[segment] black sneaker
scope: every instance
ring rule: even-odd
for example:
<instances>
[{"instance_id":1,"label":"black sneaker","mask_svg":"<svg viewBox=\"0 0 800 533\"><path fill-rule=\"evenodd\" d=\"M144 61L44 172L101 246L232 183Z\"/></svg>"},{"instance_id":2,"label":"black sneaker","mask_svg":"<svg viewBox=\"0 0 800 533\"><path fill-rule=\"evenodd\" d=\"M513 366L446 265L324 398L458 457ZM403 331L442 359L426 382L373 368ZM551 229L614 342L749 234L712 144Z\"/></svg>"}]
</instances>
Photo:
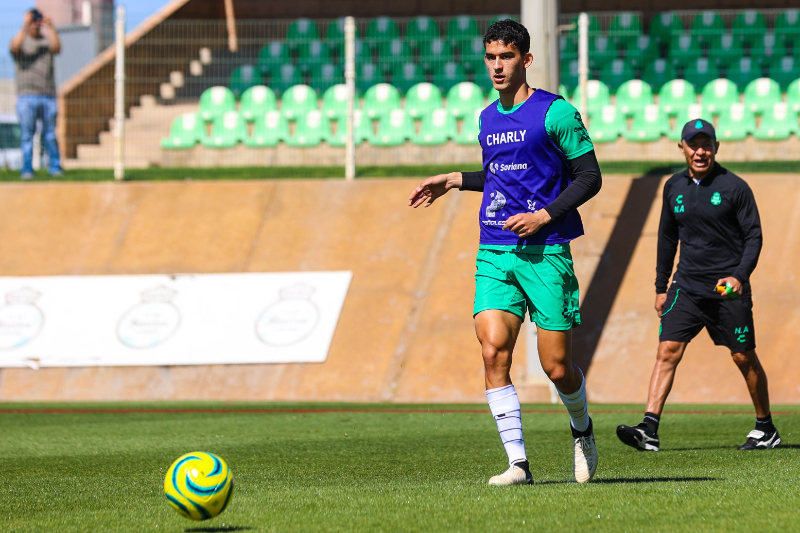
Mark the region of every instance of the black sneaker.
<instances>
[{"instance_id":1,"label":"black sneaker","mask_svg":"<svg viewBox=\"0 0 800 533\"><path fill-rule=\"evenodd\" d=\"M771 449L776 447L782 442L777 430L766 433L764 431L756 430L752 430L747 436L747 441L737 449L741 450Z\"/></svg>"},{"instance_id":2,"label":"black sneaker","mask_svg":"<svg viewBox=\"0 0 800 533\"><path fill-rule=\"evenodd\" d=\"M648 432L644 424L641 423L636 426L619 425L616 430L616 433L621 442L640 451L658 451L660 442L657 434Z\"/></svg>"}]
</instances>

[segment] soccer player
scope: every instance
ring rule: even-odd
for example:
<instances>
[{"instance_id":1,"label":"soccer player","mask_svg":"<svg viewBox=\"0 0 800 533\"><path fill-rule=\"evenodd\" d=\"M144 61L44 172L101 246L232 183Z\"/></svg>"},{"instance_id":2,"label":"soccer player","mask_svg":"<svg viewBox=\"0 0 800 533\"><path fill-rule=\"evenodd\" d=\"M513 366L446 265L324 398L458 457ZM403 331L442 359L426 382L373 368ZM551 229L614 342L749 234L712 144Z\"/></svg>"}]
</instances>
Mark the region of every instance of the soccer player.
<instances>
[{"instance_id":1,"label":"soccer player","mask_svg":"<svg viewBox=\"0 0 800 533\"><path fill-rule=\"evenodd\" d=\"M569 242L583 234L582 222L576 208L594 196L601 188L601 176L591 141L576 109L558 95L527 86L525 70L532 62L529 34L524 26L509 19L490 25L484 37L486 67L500 98L481 112L479 139L483 154L483 171L445 174L427 178L412 192L408 205L427 207L451 189L483 191L480 213L480 245L477 257L476 288L473 315L484 362L487 399L510 464L509 470L488 480L490 485L533 484L522 432L520 401L510 378L511 356L527 311L539 328L538 346L542 367L555 385L569 413L574 443L574 472L577 482L587 482L594 476L598 460L591 422L587 408L584 376L571 359L571 329L581 323L578 307L578 284L573 268Z\"/></svg>"},{"instance_id":2,"label":"soccer player","mask_svg":"<svg viewBox=\"0 0 800 533\"><path fill-rule=\"evenodd\" d=\"M739 450L775 448L781 441L770 415L767 377L757 356L753 322L751 289L749 279L756 266L762 245L761 224L754 196L746 182L717 163L715 159L719 146L713 125L703 120L691 120L684 126L679 147L687 163L687 170L672 176L665 184L658 236L655 310L661 319L660 338L655 366L651 378L646 412L642 423L635 426L618 425L617 435L623 443L640 450L659 451L658 429L663 407L673 384L676 369L690 341L705 327L715 344L727 347L744 377L756 411L756 426ZM680 259L668 290L668 285L679 241Z\"/></svg>"}]
</instances>

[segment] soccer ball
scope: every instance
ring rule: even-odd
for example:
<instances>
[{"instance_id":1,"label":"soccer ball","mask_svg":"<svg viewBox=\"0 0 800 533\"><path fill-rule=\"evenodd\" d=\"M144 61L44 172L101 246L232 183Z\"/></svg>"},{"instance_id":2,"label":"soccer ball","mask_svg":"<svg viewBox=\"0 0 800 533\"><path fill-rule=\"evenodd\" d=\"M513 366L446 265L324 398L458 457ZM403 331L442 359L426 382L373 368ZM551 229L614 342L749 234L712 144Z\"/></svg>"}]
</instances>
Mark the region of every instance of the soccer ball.
<instances>
[{"instance_id":1,"label":"soccer ball","mask_svg":"<svg viewBox=\"0 0 800 533\"><path fill-rule=\"evenodd\" d=\"M165 495L170 505L181 515L192 520L204 520L217 516L228 506L233 493L234 483L233 476L226 462L221 458L213 454L205 452L194 452L179 457L170 467L165 477L164 484Z\"/></svg>"}]
</instances>

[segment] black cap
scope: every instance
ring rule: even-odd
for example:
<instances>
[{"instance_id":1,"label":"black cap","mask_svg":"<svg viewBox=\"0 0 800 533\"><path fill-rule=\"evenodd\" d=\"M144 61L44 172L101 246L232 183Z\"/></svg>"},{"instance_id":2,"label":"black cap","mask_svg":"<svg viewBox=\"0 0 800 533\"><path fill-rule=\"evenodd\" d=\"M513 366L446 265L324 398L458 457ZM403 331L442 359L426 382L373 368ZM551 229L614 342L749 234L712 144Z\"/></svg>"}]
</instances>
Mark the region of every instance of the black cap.
<instances>
[{"instance_id":1,"label":"black cap","mask_svg":"<svg viewBox=\"0 0 800 533\"><path fill-rule=\"evenodd\" d=\"M688 141L696 135L703 132L714 140L716 140L715 130L712 124L702 119L693 119L686 123L682 129L681 138L682 141Z\"/></svg>"},{"instance_id":2,"label":"black cap","mask_svg":"<svg viewBox=\"0 0 800 533\"><path fill-rule=\"evenodd\" d=\"M42 13L37 9L35 8L30 10L30 14L31 14L33 20L41 20L43 17Z\"/></svg>"}]
</instances>

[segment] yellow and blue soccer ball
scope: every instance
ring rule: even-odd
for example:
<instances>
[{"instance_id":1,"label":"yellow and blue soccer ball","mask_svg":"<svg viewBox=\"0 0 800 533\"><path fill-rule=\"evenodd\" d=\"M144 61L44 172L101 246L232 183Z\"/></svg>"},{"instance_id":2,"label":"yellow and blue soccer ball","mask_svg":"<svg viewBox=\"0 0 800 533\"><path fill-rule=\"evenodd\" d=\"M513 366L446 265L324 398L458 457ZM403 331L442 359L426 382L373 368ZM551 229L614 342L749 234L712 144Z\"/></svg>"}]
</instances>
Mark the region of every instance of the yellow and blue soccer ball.
<instances>
[{"instance_id":1,"label":"yellow and blue soccer ball","mask_svg":"<svg viewBox=\"0 0 800 533\"><path fill-rule=\"evenodd\" d=\"M182 456L173 463L165 476L164 489L166 497L170 505L181 515L192 520L205 520L219 515L228 505L233 493L234 483L233 476L226 462L221 458L213 454L205 452L194 452Z\"/></svg>"}]
</instances>

